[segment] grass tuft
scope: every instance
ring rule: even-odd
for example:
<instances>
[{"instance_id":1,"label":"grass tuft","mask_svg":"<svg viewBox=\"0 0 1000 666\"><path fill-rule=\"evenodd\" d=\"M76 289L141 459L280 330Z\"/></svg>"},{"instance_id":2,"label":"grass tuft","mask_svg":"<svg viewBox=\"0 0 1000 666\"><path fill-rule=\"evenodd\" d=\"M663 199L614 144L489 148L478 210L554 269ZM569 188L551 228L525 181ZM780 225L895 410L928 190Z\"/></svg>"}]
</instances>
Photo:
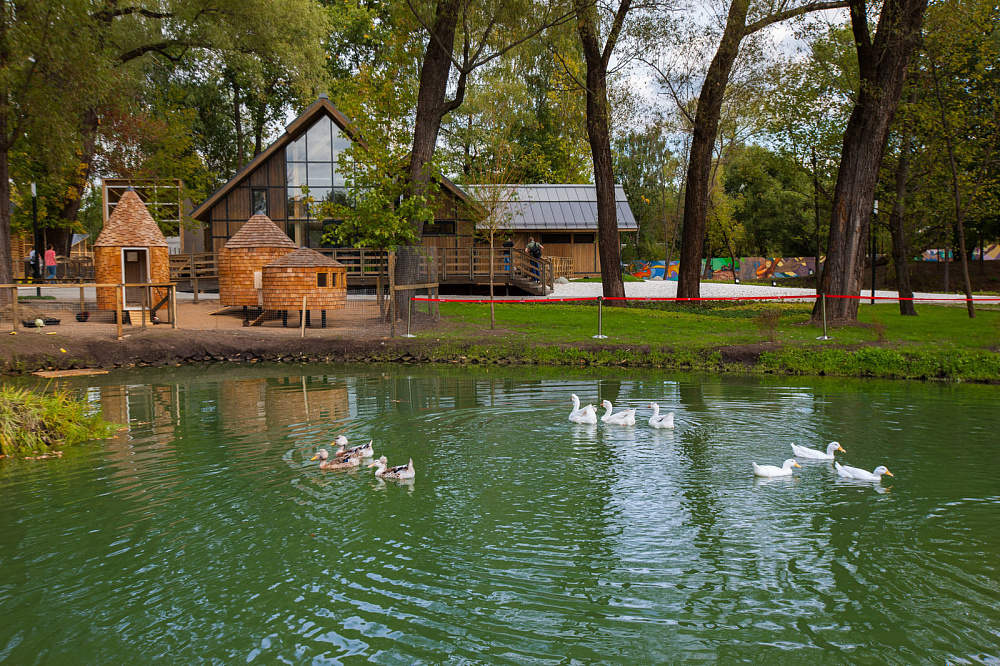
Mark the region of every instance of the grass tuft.
<instances>
[{"instance_id":1,"label":"grass tuft","mask_svg":"<svg viewBox=\"0 0 1000 666\"><path fill-rule=\"evenodd\" d=\"M92 412L88 405L63 392L43 394L6 386L0 388L0 453L11 456L46 453L62 446L78 444L92 439L109 437L115 432L115 426L102 418L99 412Z\"/></svg>"}]
</instances>

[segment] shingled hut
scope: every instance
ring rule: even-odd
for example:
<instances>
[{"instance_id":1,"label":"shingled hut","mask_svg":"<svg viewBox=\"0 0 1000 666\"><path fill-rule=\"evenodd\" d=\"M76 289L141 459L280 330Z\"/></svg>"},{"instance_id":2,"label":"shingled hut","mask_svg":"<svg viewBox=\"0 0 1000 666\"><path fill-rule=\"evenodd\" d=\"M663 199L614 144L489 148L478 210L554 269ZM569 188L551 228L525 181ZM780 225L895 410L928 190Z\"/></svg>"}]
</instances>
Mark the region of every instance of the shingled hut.
<instances>
[{"instance_id":1,"label":"shingled hut","mask_svg":"<svg viewBox=\"0 0 1000 666\"><path fill-rule=\"evenodd\" d=\"M346 268L340 263L308 248L300 248L268 264L263 269L263 306L265 310L302 310L303 297L307 298L305 317L313 309L322 311L325 325L325 310L346 308Z\"/></svg>"},{"instance_id":2,"label":"shingled hut","mask_svg":"<svg viewBox=\"0 0 1000 666\"><path fill-rule=\"evenodd\" d=\"M130 188L122 196L103 228L94 246L95 279L98 284L131 284L154 283L162 284L170 282L169 253L167 242L139 196ZM116 289L106 287L97 289L97 301L99 310L116 310ZM145 295L144 288L125 288L124 309L140 309ZM168 295L167 289L152 289L152 307Z\"/></svg>"},{"instance_id":3,"label":"shingled hut","mask_svg":"<svg viewBox=\"0 0 1000 666\"><path fill-rule=\"evenodd\" d=\"M220 304L224 306L246 306L256 307L261 305L259 290L262 286L261 279L264 266L296 249L296 244L266 215L259 213L252 216L219 252L219 284Z\"/></svg>"}]
</instances>

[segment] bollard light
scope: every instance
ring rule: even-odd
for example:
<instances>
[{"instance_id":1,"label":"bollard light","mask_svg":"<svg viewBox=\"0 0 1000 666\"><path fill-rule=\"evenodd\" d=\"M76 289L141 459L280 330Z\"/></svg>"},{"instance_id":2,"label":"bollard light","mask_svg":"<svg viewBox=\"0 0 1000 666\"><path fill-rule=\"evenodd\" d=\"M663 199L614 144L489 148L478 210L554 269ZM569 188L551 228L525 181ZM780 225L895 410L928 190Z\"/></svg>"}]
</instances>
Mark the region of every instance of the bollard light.
<instances>
[{"instance_id":1,"label":"bollard light","mask_svg":"<svg viewBox=\"0 0 1000 666\"><path fill-rule=\"evenodd\" d=\"M740 284L740 281L738 277L736 278L735 279L735 284Z\"/></svg>"}]
</instances>

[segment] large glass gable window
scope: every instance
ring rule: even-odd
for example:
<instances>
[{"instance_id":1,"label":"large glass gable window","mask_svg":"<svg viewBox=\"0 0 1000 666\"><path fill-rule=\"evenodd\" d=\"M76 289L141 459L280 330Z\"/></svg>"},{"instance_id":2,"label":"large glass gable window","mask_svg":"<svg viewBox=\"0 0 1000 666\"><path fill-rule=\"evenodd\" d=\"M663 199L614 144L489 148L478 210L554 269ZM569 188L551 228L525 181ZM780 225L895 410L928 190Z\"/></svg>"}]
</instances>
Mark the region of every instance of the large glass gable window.
<instances>
[{"instance_id":1,"label":"large glass gable window","mask_svg":"<svg viewBox=\"0 0 1000 666\"><path fill-rule=\"evenodd\" d=\"M307 236L296 240L309 245L317 245L322 232L323 221L317 220L308 208L305 200L307 192L314 202L329 201L346 204L349 200L345 177L350 171L350 166L344 153L349 144L350 139L342 133L330 117L324 115L286 147L287 177L286 181L288 222L308 229Z\"/></svg>"}]
</instances>

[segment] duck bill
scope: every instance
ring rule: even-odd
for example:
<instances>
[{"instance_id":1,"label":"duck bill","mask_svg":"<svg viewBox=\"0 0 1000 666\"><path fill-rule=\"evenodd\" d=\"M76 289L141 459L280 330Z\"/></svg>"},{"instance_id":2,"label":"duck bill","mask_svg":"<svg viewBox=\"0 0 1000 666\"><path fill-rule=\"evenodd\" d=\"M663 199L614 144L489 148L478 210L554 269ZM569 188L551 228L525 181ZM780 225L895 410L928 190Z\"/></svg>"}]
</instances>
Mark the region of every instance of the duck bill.
<instances>
[{"instance_id":1,"label":"duck bill","mask_svg":"<svg viewBox=\"0 0 1000 666\"><path fill-rule=\"evenodd\" d=\"M801 468L801 465L797 463L796 464L795 462L794 467Z\"/></svg>"},{"instance_id":2,"label":"duck bill","mask_svg":"<svg viewBox=\"0 0 1000 666\"><path fill-rule=\"evenodd\" d=\"M366 466L369 468L371 468L377 466L377 462L373 462Z\"/></svg>"},{"instance_id":3,"label":"duck bill","mask_svg":"<svg viewBox=\"0 0 1000 666\"><path fill-rule=\"evenodd\" d=\"M316 455L315 455L309 460L313 461L317 460L319 458L318 454Z\"/></svg>"},{"instance_id":4,"label":"duck bill","mask_svg":"<svg viewBox=\"0 0 1000 666\"><path fill-rule=\"evenodd\" d=\"M887 470L884 474L888 476L893 477L894 475L890 472Z\"/></svg>"},{"instance_id":5,"label":"duck bill","mask_svg":"<svg viewBox=\"0 0 1000 666\"><path fill-rule=\"evenodd\" d=\"M842 446L838 446L837 450L841 452L846 452L846 451Z\"/></svg>"}]
</instances>

